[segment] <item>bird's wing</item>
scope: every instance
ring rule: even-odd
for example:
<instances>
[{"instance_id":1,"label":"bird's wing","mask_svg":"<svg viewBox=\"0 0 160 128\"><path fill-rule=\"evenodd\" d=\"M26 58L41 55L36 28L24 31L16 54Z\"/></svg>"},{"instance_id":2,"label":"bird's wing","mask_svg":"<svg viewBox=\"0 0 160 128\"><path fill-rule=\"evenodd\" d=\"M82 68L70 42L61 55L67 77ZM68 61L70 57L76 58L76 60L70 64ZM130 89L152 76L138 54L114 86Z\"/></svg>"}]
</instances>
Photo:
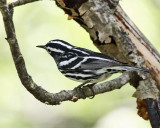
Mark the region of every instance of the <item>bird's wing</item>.
<instances>
[{"instance_id":1,"label":"bird's wing","mask_svg":"<svg viewBox=\"0 0 160 128\"><path fill-rule=\"evenodd\" d=\"M120 66L121 64L121 66L128 65L128 64L120 62L114 59L110 59L109 57L109 59L98 57L92 56L94 57L91 56L87 57L87 58L85 62L81 64L79 68L85 70L83 69L87 69L91 70L103 68L108 67Z\"/></svg>"},{"instance_id":2,"label":"bird's wing","mask_svg":"<svg viewBox=\"0 0 160 128\"><path fill-rule=\"evenodd\" d=\"M91 51L92 50L84 49L89 53L91 54L87 57L86 56L87 60L83 63L81 64L80 69L89 69L91 70L98 69L106 67L122 66L129 66L128 63L121 62L115 59L114 57L108 56L104 54Z\"/></svg>"},{"instance_id":3,"label":"bird's wing","mask_svg":"<svg viewBox=\"0 0 160 128\"><path fill-rule=\"evenodd\" d=\"M105 55L100 53L96 53L94 51L93 53L89 55L81 56L77 54L72 52L73 53L66 53L63 57L62 55L61 60L58 66L59 67L64 70L74 70L78 71L85 70L94 70L106 67L110 67L122 65L127 65L126 63L120 62L111 57L109 57Z\"/></svg>"}]
</instances>

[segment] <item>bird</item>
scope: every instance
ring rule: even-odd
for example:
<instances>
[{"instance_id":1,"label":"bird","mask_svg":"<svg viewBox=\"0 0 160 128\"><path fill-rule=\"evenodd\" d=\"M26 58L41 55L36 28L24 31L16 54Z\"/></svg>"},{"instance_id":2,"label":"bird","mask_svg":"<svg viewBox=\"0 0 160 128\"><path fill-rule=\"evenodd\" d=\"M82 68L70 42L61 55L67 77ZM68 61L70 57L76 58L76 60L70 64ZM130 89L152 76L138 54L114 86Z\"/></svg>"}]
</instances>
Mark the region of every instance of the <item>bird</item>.
<instances>
[{"instance_id":1,"label":"bird","mask_svg":"<svg viewBox=\"0 0 160 128\"><path fill-rule=\"evenodd\" d=\"M113 57L100 53L92 51L88 49L77 47L65 41L58 39L57 39L49 41L46 45L40 45L36 46L36 47L45 49L53 58L59 70L63 75L72 80L77 81L83 83L74 88L77 89L82 89L83 86L90 83L92 85L94 85L105 80L111 76L113 74L121 72L130 71L149 72L150 72L150 70L145 68L137 67L130 65L127 63L122 62L118 60ZM94 93L92 89L93 95L94 98Z\"/></svg>"}]
</instances>

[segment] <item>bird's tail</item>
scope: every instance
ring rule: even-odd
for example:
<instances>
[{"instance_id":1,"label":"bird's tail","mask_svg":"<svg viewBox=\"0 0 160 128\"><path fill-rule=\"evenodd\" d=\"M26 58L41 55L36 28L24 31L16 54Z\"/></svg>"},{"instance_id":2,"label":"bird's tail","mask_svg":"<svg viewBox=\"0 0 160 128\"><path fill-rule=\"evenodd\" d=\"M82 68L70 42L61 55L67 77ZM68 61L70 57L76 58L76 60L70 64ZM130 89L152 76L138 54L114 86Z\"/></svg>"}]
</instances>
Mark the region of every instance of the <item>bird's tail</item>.
<instances>
[{"instance_id":1,"label":"bird's tail","mask_svg":"<svg viewBox=\"0 0 160 128\"><path fill-rule=\"evenodd\" d=\"M138 67L129 66L127 67L126 65L126 69L127 69L131 71L137 71L149 73L150 71L150 69Z\"/></svg>"},{"instance_id":2,"label":"bird's tail","mask_svg":"<svg viewBox=\"0 0 160 128\"><path fill-rule=\"evenodd\" d=\"M124 71L136 71L149 73L150 71L150 69L137 67L127 65L125 66L114 67L111 69L114 69Z\"/></svg>"}]
</instances>

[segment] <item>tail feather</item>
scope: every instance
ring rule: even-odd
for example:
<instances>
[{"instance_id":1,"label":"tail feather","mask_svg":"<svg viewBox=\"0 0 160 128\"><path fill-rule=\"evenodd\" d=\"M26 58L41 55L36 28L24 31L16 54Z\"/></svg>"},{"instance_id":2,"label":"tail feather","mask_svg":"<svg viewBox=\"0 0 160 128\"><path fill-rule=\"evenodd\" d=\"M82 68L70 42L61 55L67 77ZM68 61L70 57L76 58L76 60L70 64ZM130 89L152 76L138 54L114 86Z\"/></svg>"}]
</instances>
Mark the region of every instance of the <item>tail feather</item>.
<instances>
[{"instance_id":1,"label":"tail feather","mask_svg":"<svg viewBox=\"0 0 160 128\"><path fill-rule=\"evenodd\" d=\"M125 68L131 71L136 71L145 72L149 73L150 71L150 69L137 67L130 66L126 66Z\"/></svg>"},{"instance_id":2,"label":"tail feather","mask_svg":"<svg viewBox=\"0 0 160 128\"><path fill-rule=\"evenodd\" d=\"M131 66L120 66L116 67L117 66L111 68L114 69L124 71L138 71L143 72L150 73L150 69L137 67Z\"/></svg>"}]
</instances>

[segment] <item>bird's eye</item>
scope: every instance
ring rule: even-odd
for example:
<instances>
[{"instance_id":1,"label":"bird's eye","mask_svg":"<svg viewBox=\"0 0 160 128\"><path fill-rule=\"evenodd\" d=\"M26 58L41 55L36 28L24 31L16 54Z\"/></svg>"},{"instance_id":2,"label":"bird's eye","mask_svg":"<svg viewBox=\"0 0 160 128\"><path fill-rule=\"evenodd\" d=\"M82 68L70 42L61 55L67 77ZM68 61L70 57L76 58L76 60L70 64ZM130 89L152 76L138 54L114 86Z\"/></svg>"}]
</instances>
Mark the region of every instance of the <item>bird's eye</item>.
<instances>
[{"instance_id":1,"label":"bird's eye","mask_svg":"<svg viewBox=\"0 0 160 128\"><path fill-rule=\"evenodd\" d=\"M50 53L51 53L51 50L49 49L46 50Z\"/></svg>"}]
</instances>

